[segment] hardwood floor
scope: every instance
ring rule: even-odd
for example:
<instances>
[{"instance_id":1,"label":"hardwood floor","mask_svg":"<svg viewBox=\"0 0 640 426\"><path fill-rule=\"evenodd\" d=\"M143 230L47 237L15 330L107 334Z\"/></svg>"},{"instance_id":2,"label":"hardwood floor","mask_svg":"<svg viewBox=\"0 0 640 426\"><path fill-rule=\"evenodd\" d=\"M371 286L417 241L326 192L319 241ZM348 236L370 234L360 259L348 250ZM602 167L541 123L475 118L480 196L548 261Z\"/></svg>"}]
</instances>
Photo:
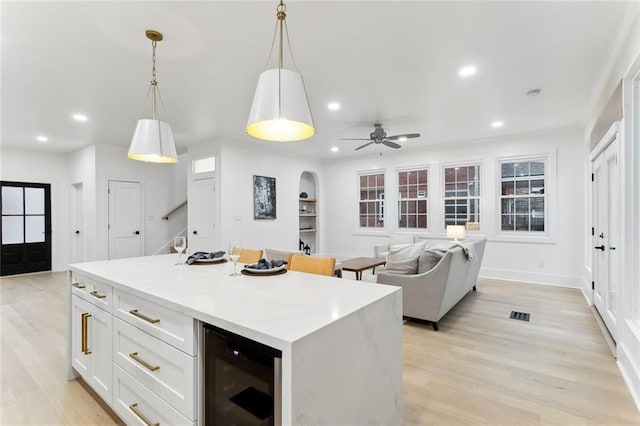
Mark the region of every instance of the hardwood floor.
<instances>
[{"instance_id":1,"label":"hardwood floor","mask_svg":"<svg viewBox=\"0 0 640 426\"><path fill-rule=\"evenodd\" d=\"M510 425L514 424L573 425L640 425L640 416L623 382L620 373L590 310L579 291L571 289L480 280L477 292L468 294L440 323L440 331L433 332L430 325L406 322L404 326L404 409L406 425ZM0 279L0 337L1 345L0 384L0 425L51 424L120 424L118 419L81 380L66 382L67 294L65 273L45 273ZM508 319L512 310L531 313L530 322Z\"/></svg>"}]
</instances>

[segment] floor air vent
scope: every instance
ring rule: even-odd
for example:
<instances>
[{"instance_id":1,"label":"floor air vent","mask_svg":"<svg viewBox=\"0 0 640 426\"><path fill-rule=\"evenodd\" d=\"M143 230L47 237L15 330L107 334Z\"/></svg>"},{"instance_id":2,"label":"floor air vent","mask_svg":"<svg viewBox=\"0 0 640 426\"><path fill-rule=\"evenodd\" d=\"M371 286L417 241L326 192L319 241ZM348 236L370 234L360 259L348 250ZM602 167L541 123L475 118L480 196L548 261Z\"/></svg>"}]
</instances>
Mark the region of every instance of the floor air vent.
<instances>
[{"instance_id":1,"label":"floor air vent","mask_svg":"<svg viewBox=\"0 0 640 426\"><path fill-rule=\"evenodd\" d=\"M512 319L529 322L530 316L530 314L528 313L519 312L515 311L512 311L510 315L510 319Z\"/></svg>"}]
</instances>

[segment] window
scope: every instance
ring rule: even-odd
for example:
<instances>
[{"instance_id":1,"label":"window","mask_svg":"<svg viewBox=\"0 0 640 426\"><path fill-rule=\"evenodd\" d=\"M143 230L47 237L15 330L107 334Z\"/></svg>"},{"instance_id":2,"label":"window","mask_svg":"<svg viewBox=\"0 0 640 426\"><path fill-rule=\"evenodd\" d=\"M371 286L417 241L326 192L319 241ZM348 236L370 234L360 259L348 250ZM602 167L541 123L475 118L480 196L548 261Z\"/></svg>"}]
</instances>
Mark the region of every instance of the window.
<instances>
[{"instance_id":1,"label":"window","mask_svg":"<svg viewBox=\"0 0 640 426\"><path fill-rule=\"evenodd\" d=\"M211 172L215 171L215 167L216 157L209 157L205 158L193 160L193 173L195 174Z\"/></svg>"},{"instance_id":2,"label":"window","mask_svg":"<svg viewBox=\"0 0 640 426\"><path fill-rule=\"evenodd\" d=\"M384 228L384 172L377 172L379 173L363 174L359 175L360 198L359 201L359 226L365 228Z\"/></svg>"},{"instance_id":3,"label":"window","mask_svg":"<svg viewBox=\"0 0 640 426\"><path fill-rule=\"evenodd\" d=\"M428 180L428 168L421 169L407 170L398 172L398 228L427 229L427 224Z\"/></svg>"},{"instance_id":4,"label":"window","mask_svg":"<svg viewBox=\"0 0 640 426\"><path fill-rule=\"evenodd\" d=\"M448 225L464 225L470 230L478 230L480 221L480 165L473 165L469 166L444 167L444 197L445 227Z\"/></svg>"},{"instance_id":5,"label":"window","mask_svg":"<svg viewBox=\"0 0 640 426\"><path fill-rule=\"evenodd\" d=\"M527 161L508 161L500 163L501 177L501 230L506 231L533 232L545 232L545 159Z\"/></svg>"}]
</instances>

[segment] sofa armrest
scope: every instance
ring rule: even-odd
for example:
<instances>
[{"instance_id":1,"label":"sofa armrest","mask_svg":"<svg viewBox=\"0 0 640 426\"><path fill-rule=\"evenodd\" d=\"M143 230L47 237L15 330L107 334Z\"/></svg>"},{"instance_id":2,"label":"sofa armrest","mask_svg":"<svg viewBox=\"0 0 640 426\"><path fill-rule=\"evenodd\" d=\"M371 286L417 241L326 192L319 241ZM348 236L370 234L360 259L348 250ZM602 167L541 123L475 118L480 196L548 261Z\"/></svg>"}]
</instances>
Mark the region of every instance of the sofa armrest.
<instances>
[{"instance_id":1,"label":"sofa armrest","mask_svg":"<svg viewBox=\"0 0 640 426\"><path fill-rule=\"evenodd\" d=\"M389 245L385 244L381 245L375 245L374 248L374 258L377 259L382 259L386 258L386 253L387 253L389 249Z\"/></svg>"},{"instance_id":2,"label":"sofa armrest","mask_svg":"<svg viewBox=\"0 0 640 426\"><path fill-rule=\"evenodd\" d=\"M422 319L432 321L438 321L442 301L451 264L451 255L447 253L435 267L425 273L406 275L383 271L377 273L377 283L399 286L403 288L403 315L409 317Z\"/></svg>"}]
</instances>

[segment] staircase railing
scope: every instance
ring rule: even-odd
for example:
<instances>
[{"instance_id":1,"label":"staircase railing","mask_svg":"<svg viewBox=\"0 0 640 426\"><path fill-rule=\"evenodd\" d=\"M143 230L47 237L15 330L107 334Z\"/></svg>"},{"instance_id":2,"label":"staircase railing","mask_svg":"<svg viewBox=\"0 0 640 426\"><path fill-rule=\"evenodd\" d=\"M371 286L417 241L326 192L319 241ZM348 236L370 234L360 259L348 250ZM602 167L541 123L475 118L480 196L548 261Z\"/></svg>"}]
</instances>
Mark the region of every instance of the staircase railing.
<instances>
[{"instance_id":1,"label":"staircase railing","mask_svg":"<svg viewBox=\"0 0 640 426\"><path fill-rule=\"evenodd\" d=\"M170 216L188 204L188 202L186 199L185 201L173 209L164 216L161 218L164 220L168 220Z\"/></svg>"}]
</instances>

